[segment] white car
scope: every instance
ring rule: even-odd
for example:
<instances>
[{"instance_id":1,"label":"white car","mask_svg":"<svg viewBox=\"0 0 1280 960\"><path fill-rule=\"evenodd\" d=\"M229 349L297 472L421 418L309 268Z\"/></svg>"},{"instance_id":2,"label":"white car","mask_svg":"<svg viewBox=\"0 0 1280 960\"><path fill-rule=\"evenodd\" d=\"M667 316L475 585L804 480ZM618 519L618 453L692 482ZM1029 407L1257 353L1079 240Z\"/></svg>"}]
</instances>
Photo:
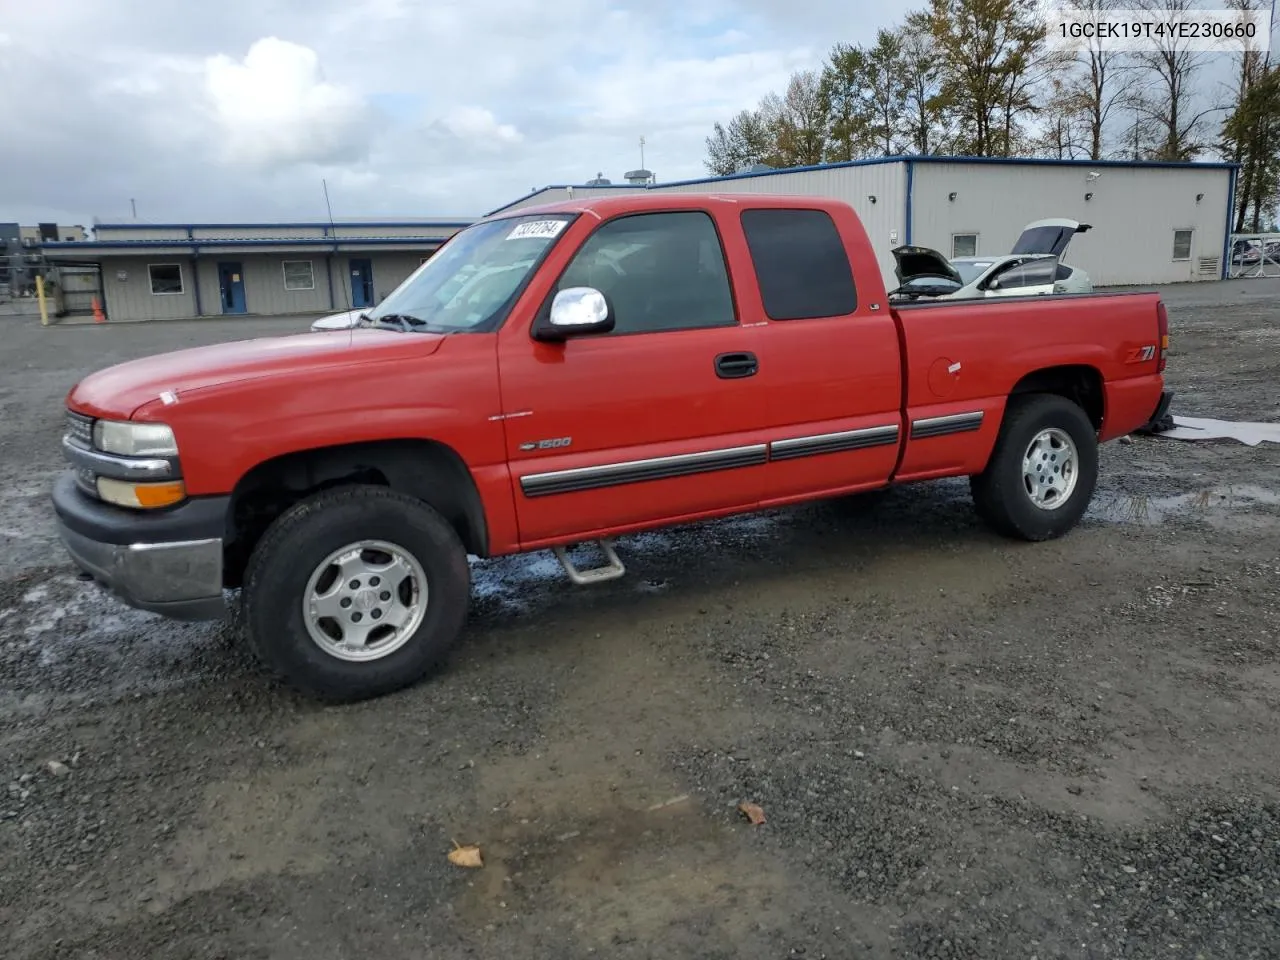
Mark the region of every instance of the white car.
<instances>
[{"instance_id":1,"label":"white car","mask_svg":"<svg viewBox=\"0 0 1280 960\"><path fill-rule=\"evenodd\" d=\"M896 262L895 271L900 285L889 294L892 299L959 299L1007 296L1089 293L1093 290L1089 275L1080 268L1063 264L1061 257L1072 237L1091 229L1091 225L1069 219L1052 218L1032 222L1026 226L1010 253L989 257L972 256L948 259L936 250L918 246L900 246L892 251Z\"/></svg>"}]
</instances>

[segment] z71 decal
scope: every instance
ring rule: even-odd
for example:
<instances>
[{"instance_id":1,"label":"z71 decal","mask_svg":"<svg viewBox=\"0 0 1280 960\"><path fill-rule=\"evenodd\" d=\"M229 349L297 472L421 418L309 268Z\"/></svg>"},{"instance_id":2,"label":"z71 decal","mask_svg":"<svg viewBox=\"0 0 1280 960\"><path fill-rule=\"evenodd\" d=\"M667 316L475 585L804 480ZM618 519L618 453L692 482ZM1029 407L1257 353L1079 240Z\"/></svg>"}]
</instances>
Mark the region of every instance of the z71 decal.
<instances>
[{"instance_id":1,"label":"z71 decal","mask_svg":"<svg viewBox=\"0 0 1280 960\"><path fill-rule=\"evenodd\" d=\"M1131 350L1126 357L1125 363L1129 364L1147 362L1155 359L1157 350L1156 345L1147 345L1142 347Z\"/></svg>"}]
</instances>

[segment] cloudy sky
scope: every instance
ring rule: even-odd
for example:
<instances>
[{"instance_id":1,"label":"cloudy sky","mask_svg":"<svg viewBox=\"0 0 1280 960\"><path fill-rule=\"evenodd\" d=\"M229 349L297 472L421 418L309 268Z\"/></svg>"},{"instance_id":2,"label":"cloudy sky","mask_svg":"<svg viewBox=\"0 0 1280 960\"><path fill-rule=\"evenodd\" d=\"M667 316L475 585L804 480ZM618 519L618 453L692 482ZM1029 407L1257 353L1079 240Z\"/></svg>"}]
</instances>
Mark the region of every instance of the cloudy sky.
<instances>
[{"instance_id":1,"label":"cloudy sky","mask_svg":"<svg viewBox=\"0 0 1280 960\"><path fill-rule=\"evenodd\" d=\"M141 221L323 219L322 178L327 178L335 216L474 216L548 183L585 181L600 171L616 182L639 163L638 138L646 136L645 164L663 180L703 176L704 139L714 124L784 85L793 69L817 66L834 41L867 42L906 11L904 0L217 0L0 0L0 130L0 220L89 222L129 219L132 198Z\"/></svg>"},{"instance_id":2,"label":"cloudy sky","mask_svg":"<svg viewBox=\"0 0 1280 960\"><path fill-rule=\"evenodd\" d=\"M713 124L784 84L793 69L818 64L834 37L862 42L892 19L891 4L865 0L588 0L187 0L5 0L0 21L0 82L4 136L0 145L0 220L87 222L128 219L135 198L139 220L324 218L321 178L327 178L335 216L471 216L551 182L581 182L601 172L616 181L639 164L638 138L646 136L645 165L665 180L703 175L703 143Z\"/></svg>"}]
</instances>

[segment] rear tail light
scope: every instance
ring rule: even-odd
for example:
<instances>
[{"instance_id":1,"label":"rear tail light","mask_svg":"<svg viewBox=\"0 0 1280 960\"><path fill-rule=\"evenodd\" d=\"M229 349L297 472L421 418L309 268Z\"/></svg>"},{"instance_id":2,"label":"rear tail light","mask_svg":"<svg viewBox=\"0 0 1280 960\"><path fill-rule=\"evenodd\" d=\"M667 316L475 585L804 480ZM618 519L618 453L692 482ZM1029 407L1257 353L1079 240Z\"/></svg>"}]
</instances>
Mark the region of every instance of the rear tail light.
<instances>
[{"instance_id":1,"label":"rear tail light","mask_svg":"<svg viewBox=\"0 0 1280 960\"><path fill-rule=\"evenodd\" d=\"M1157 305L1158 338L1159 338L1157 354L1158 359L1157 370L1162 373L1166 367L1166 355L1170 341L1168 316L1165 304L1161 301Z\"/></svg>"}]
</instances>

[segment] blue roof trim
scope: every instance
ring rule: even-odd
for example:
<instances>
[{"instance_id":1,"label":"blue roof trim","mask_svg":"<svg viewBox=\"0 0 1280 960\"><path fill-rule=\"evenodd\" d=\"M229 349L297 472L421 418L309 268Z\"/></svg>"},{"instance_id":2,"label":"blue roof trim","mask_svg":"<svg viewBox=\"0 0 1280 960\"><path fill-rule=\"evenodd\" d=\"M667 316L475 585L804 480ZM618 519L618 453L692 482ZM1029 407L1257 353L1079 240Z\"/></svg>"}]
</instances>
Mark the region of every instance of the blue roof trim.
<instances>
[{"instance_id":1,"label":"blue roof trim","mask_svg":"<svg viewBox=\"0 0 1280 960\"><path fill-rule=\"evenodd\" d=\"M405 227L442 228L468 226L476 221L469 219L432 221L339 221L331 224L327 221L285 222L262 221L256 222L192 223L101 223L93 225L93 229L138 230L246 229L283 228L296 229L401 228Z\"/></svg>"},{"instance_id":2,"label":"blue roof trim","mask_svg":"<svg viewBox=\"0 0 1280 960\"><path fill-rule=\"evenodd\" d=\"M332 248L348 246L381 245L421 246L432 244L444 244L450 237L382 237L372 238L350 237L308 237L304 238L255 238L243 239L189 238L153 240L58 241L42 243L42 249L69 250L119 249L133 249L144 251L150 248L211 248L281 246L318 246Z\"/></svg>"},{"instance_id":3,"label":"blue roof trim","mask_svg":"<svg viewBox=\"0 0 1280 960\"><path fill-rule=\"evenodd\" d=\"M1195 161L1180 162L1172 161L1133 161L1110 159L1099 160L1046 158L940 156L925 155L921 156L904 156L898 159L924 163L959 164L1024 165L1088 167L1152 168L1207 169L1228 169L1239 168L1240 164L1235 162Z\"/></svg>"},{"instance_id":4,"label":"blue roof trim","mask_svg":"<svg viewBox=\"0 0 1280 960\"><path fill-rule=\"evenodd\" d=\"M776 175L898 163L977 164L1016 166L1023 165L1086 167L1219 169L1237 169L1241 164L1229 162L1186 162L1060 159L1055 158L979 157L940 155L917 155L905 154L901 155L782 168L771 170L683 180L654 184L652 189L739 180Z\"/></svg>"},{"instance_id":5,"label":"blue roof trim","mask_svg":"<svg viewBox=\"0 0 1280 960\"><path fill-rule=\"evenodd\" d=\"M666 182L653 185L653 190L666 187L690 185L704 183L713 183L785 174L823 170L830 170L863 166L871 166L901 162L916 158L905 156L892 156L791 167L760 171Z\"/></svg>"}]
</instances>

